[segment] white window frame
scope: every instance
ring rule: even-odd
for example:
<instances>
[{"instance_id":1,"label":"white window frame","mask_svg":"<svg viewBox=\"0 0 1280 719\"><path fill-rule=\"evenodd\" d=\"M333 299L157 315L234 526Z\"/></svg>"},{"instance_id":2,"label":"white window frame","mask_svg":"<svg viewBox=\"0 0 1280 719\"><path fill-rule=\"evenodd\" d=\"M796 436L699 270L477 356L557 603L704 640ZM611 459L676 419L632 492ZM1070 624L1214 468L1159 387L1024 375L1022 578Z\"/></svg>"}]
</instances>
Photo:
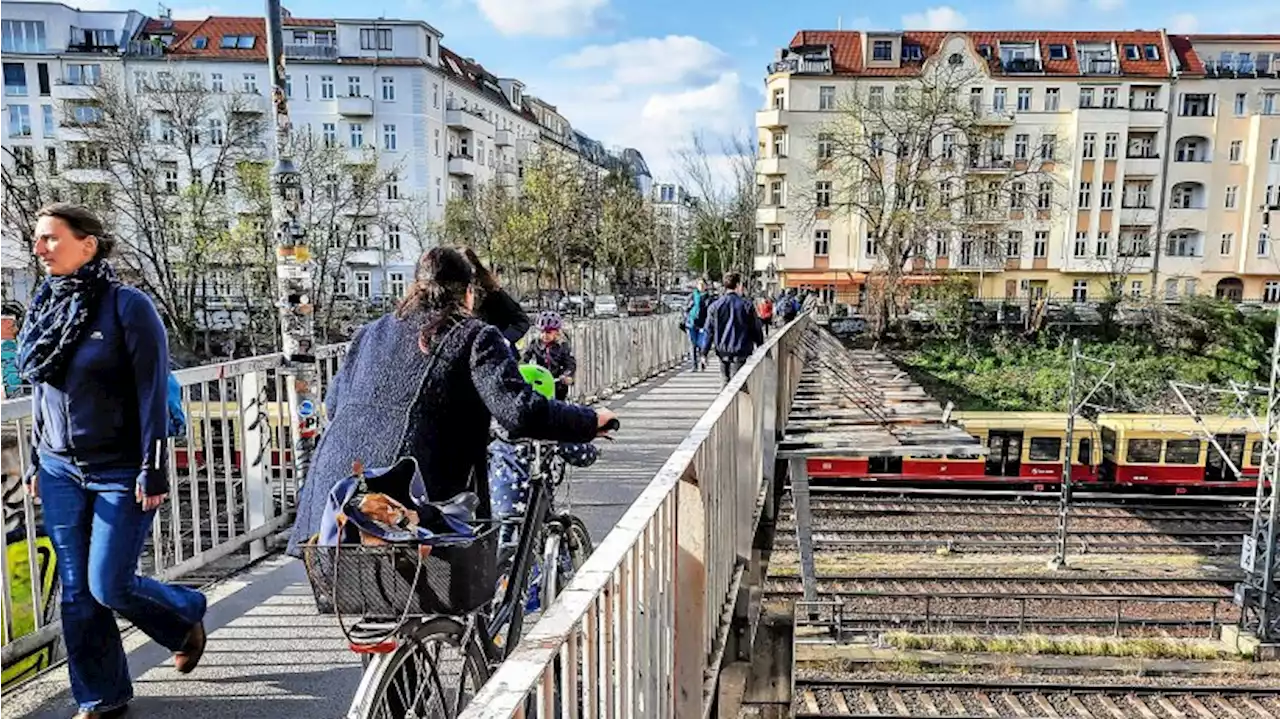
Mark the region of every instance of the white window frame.
<instances>
[{"instance_id":1,"label":"white window frame","mask_svg":"<svg viewBox=\"0 0 1280 719\"><path fill-rule=\"evenodd\" d=\"M380 79L381 93L381 100L384 102L394 102L396 98L395 78L393 76L385 75Z\"/></svg>"}]
</instances>

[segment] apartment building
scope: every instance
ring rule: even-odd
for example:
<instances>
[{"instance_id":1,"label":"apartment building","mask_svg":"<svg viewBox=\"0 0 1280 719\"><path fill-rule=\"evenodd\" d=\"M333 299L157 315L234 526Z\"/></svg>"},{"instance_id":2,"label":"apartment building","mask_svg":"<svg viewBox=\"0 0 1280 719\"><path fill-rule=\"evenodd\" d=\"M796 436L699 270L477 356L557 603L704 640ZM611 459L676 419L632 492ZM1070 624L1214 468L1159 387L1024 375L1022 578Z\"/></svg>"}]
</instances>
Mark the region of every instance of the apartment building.
<instances>
[{"instance_id":1,"label":"apartment building","mask_svg":"<svg viewBox=\"0 0 1280 719\"><path fill-rule=\"evenodd\" d=\"M612 152L573 129L566 117L541 111L550 105L527 94L522 81L495 76L476 61L442 46L443 33L424 21L350 18L300 18L286 14L283 24L287 77L286 88L295 132L308 132L332 146L349 148L352 158L375 156L379 168L394 175L378 211L384 216L373 230L355 227L356 247L344 256L338 292L359 300L397 297L410 282L423 239L390 219L410 206L424 225L441 221L447 201L487 182L518 188L521 161L551 137L576 139L557 143L580 161L604 168L623 163L644 165L636 149ZM24 156L67 158L77 130L61 126L62 103L82 101L108 71L138 90L176 78L199 83L213 92L244 96L243 109L270 121L266 26L263 18L214 16L199 20L152 19L137 12L82 12L58 3L3 2L4 143ZM6 291L19 298L29 296L29 283L10 270L18 244L5 237ZM179 183L211 179L178 177ZM265 160L269 143L261 144Z\"/></svg>"},{"instance_id":2,"label":"apartment building","mask_svg":"<svg viewBox=\"0 0 1280 719\"><path fill-rule=\"evenodd\" d=\"M801 31L767 68L767 108L757 113L759 148L756 270L766 284L813 287L832 300L856 302L884 261L858 212L816 212L798 198L815 191L806 183L827 182L818 191L838 194L839 177L818 178L812 168L823 159L822 137L839 123L843 97L895 98L940 66L973 68L965 96L993 144L968 171L976 177L1013 173L1040 149L1046 181L1025 189L1028 208L1010 206L997 231L972 235L946 231L923 244L906 268L920 284L938 280L944 271L971 274L976 293L988 297L1048 296L1087 302L1115 288L1133 296L1175 297L1198 293L1280 302L1280 278L1264 207L1280 204L1280 99L1280 36L1171 36L1162 31L1070 32L913 32ZM944 138L934 140L933 157L949 157Z\"/></svg>"}]
</instances>

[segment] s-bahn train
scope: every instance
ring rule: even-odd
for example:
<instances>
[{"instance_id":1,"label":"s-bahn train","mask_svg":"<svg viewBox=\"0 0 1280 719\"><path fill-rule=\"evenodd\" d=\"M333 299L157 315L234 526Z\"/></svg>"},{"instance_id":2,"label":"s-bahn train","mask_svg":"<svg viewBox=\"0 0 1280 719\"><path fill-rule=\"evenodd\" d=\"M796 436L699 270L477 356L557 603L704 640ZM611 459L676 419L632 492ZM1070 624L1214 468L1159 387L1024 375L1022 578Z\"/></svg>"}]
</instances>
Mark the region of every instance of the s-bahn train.
<instances>
[{"instance_id":1,"label":"s-bahn train","mask_svg":"<svg viewBox=\"0 0 1280 719\"><path fill-rule=\"evenodd\" d=\"M1071 454L1073 480L1095 486L1171 488L1177 492L1199 489L1240 489L1257 487L1263 439L1251 420L1221 416L1203 416L1205 426L1232 461L1229 465L1207 439L1205 432L1191 417L1174 415L1100 414L1094 421L1076 418L1073 447L1066 448L1066 413L1016 412L956 412L951 418L985 446L985 457L922 455L886 458L810 458L807 466L812 478L929 483L987 483L1046 486L1061 483L1065 450Z\"/></svg>"}]
</instances>

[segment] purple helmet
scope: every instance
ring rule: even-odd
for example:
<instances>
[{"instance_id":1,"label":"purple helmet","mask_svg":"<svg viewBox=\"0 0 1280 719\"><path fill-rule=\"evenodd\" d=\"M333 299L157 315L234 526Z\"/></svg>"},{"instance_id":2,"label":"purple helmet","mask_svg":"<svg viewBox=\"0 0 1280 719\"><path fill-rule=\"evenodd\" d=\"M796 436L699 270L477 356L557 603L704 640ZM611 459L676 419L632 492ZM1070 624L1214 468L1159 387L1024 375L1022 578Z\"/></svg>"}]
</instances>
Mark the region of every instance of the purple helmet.
<instances>
[{"instance_id":1,"label":"purple helmet","mask_svg":"<svg viewBox=\"0 0 1280 719\"><path fill-rule=\"evenodd\" d=\"M540 313L537 319L537 326L540 331L547 331L560 330L562 327L562 318L557 312L551 311L545 311Z\"/></svg>"}]
</instances>

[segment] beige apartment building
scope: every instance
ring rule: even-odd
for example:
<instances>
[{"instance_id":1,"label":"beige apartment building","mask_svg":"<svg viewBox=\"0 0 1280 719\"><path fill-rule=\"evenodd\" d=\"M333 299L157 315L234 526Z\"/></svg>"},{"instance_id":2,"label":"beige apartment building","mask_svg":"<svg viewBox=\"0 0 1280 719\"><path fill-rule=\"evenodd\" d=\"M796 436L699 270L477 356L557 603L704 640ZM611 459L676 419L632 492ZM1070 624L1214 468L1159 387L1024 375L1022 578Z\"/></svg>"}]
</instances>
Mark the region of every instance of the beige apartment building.
<instances>
[{"instance_id":1,"label":"beige apartment building","mask_svg":"<svg viewBox=\"0 0 1280 719\"><path fill-rule=\"evenodd\" d=\"M1130 296L1175 299L1191 294L1209 294L1244 301L1280 302L1280 253L1271 236L1280 221L1280 35L1170 35L1163 31L1069 32L914 32L800 31L768 68L765 109L756 113L759 145L756 273L766 285L811 287L831 301L856 302L884 261L857 213L816 211L800 198L813 190L819 136L842 111L842 96L893 97L899 86L910 86L936 62L976 67L967 99L993 133L997 162L984 162L971 173L1012 172L1045 140L1058 149L1044 171L1052 176L1053 196L1017 222L978 237L948 232L923 244L910 268L921 285L937 281L947 273L971 275L976 293L984 297L1046 297L1079 301L1098 299L1113 286Z\"/></svg>"}]
</instances>

